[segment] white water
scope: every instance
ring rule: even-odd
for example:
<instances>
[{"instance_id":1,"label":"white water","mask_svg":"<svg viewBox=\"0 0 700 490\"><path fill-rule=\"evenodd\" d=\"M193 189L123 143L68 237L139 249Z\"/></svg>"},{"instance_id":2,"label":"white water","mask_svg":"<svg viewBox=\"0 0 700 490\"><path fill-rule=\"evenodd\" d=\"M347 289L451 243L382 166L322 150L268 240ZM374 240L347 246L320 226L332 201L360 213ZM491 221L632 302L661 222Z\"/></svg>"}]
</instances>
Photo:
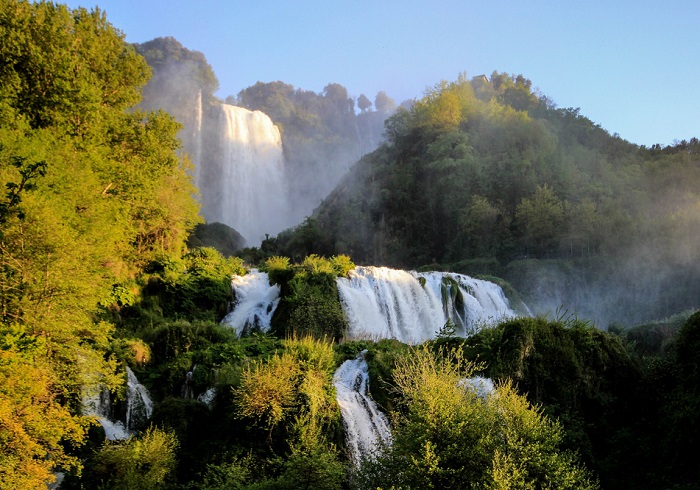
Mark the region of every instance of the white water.
<instances>
[{"instance_id":1,"label":"white water","mask_svg":"<svg viewBox=\"0 0 700 490\"><path fill-rule=\"evenodd\" d=\"M487 398L491 394L495 391L495 388L493 382L490 378L486 378L479 376L469 378L465 378L459 381L458 385L475 393L479 397L483 399Z\"/></svg>"},{"instance_id":2,"label":"white water","mask_svg":"<svg viewBox=\"0 0 700 490\"><path fill-rule=\"evenodd\" d=\"M273 236L289 226L289 208L286 184L285 169L280 133L269 117L263 113L222 103L218 126L221 130L219 144L221 153L217 155L207 151L207 177L198 183L202 194L207 196L203 205L203 213L207 222L221 222L234 228L246 239L249 246L258 246L267 234Z\"/></svg>"},{"instance_id":3,"label":"white water","mask_svg":"<svg viewBox=\"0 0 700 490\"><path fill-rule=\"evenodd\" d=\"M485 322L516 316L498 285L459 274L435 272L421 274L381 267L358 267L345 278L338 279L338 286L341 303L349 324L349 336L356 338L395 338L406 343L417 343L434 338L449 318L456 325L458 335L468 335L473 333ZM452 300L450 294L445 294L443 304L443 287L449 292L450 286L442 284L445 276L457 282L462 303L459 308ZM425 282L425 286L421 285L421 280Z\"/></svg>"},{"instance_id":4,"label":"white water","mask_svg":"<svg viewBox=\"0 0 700 490\"><path fill-rule=\"evenodd\" d=\"M94 416L104 429L106 439L111 441L120 440L128 438L130 434L122 421L111 419L111 397L108 389L100 388L92 393L84 394L83 399L83 415Z\"/></svg>"},{"instance_id":5,"label":"white water","mask_svg":"<svg viewBox=\"0 0 700 490\"><path fill-rule=\"evenodd\" d=\"M148 419L152 416L153 410L153 403L147 390L138 380L129 367L127 367L127 410L125 423L127 430L134 431L143 426Z\"/></svg>"},{"instance_id":6,"label":"white water","mask_svg":"<svg viewBox=\"0 0 700 490\"><path fill-rule=\"evenodd\" d=\"M127 367L126 415L125 420L114 420L112 412L111 394L105 387L99 387L87 388L83 398L83 414L90 416L94 416L101 425L105 431L106 438L111 441L125 439L129 437L142 427L151 416L153 411L153 404L147 389L140 383L132 371Z\"/></svg>"},{"instance_id":7,"label":"white water","mask_svg":"<svg viewBox=\"0 0 700 490\"><path fill-rule=\"evenodd\" d=\"M349 336L354 337L361 337L373 339L386 338L395 338L408 343L415 343L432 337L445 323L441 300L428 288L423 288L417 279L410 272L382 267L358 267L348 273L348 278L339 278L337 283L342 307L349 324Z\"/></svg>"},{"instance_id":8,"label":"white water","mask_svg":"<svg viewBox=\"0 0 700 490\"><path fill-rule=\"evenodd\" d=\"M213 387L208 389L203 393L198 396L196 399L204 403L211 408L216 397L217 391L215 387Z\"/></svg>"},{"instance_id":9,"label":"white water","mask_svg":"<svg viewBox=\"0 0 700 490\"><path fill-rule=\"evenodd\" d=\"M448 293L452 285L444 285L444 277L453 279L458 285L463 304L461 308L455 305L450 294L446 294L444 305L445 321L449 318L457 328L459 334L466 336L477 332L482 323L498 321L504 318L516 316L502 290L497 284L487 281L472 278L462 274L437 272L421 273L417 276L425 278L427 286L437 295L442 296L442 287L446 287Z\"/></svg>"},{"instance_id":10,"label":"white water","mask_svg":"<svg viewBox=\"0 0 700 490\"><path fill-rule=\"evenodd\" d=\"M253 269L248 273L242 276L235 275L232 280L232 286L235 298L235 304L233 310L221 322L230 325L240 336L246 329L257 328L264 332L269 330L272 317L280 301L280 289L278 285L270 285L267 273Z\"/></svg>"},{"instance_id":11,"label":"white water","mask_svg":"<svg viewBox=\"0 0 700 490\"><path fill-rule=\"evenodd\" d=\"M194 181L198 188L202 184L201 179L202 153L202 123L203 119L202 100L202 94L201 89L199 89L195 104L196 105L195 118L192 141L194 146L192 158L194 170Z\"/></svg>"},{"instance_id":12,"label":"white water","mask_svg":"<svg viewBox=\"0 0 700 490\"><path fill-rule=\"evenodd\" d=\"M364 456L370 456L375 452L381 450L382 445L387 445L391 443L391 433L389 424L384 414L380 412L373 400L368 395L369 382L368 367L362 352L356 359L345 361L335 373L333 379L337 394L337 401L340 408L346 433L346 442L355 464L359 464Z\"/></svg>"}]
</instances>

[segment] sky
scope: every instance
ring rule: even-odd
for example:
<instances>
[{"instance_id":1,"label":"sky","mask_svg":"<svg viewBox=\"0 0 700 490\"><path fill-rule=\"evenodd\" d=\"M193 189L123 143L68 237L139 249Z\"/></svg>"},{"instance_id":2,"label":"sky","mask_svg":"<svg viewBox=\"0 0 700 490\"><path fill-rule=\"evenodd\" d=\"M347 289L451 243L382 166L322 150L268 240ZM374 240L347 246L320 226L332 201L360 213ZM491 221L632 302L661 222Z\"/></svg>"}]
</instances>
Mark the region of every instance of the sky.
<instances>
[{"instance_id":1,"label":"sky","mask_svg":"<svg viewBox=\"0 0 700 490\"><path fill-rule=\"evenodd\" d=\"M372 102L379 91L384 91L398 103L419 97L442 80L455 81L462 72L471 77L496 71L522 75L561 108L580 108L580 113L610 132L638 145L668 144L700 135L700 27L700 0L480 0L342 0L308 1L296 0L72 0L60 3L104 10L109 21L124 33L128 42L142 43L158 37L173 36L189 49L203 52L220 82L219 97L234 95L257 82L283 81L297 88L321 93L328 83L340 83L354 98L364 93Z\"/></svg>"}]
</instances>

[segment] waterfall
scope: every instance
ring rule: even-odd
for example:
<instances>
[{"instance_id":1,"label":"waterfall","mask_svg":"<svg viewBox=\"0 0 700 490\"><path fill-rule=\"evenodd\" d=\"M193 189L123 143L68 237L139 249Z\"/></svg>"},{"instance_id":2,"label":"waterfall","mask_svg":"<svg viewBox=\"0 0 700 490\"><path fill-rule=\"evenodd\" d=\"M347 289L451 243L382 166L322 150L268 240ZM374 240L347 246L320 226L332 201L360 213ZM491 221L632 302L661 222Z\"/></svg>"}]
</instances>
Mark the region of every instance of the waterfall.
<instances>
[{"instance_id":1,"label":"waterfall","mask_svg":"<svg viewBox=\"0 0 700 490\"><path fill-rule=\"evenodd\" d=\"M215 387L213 387L208 389L203 393L198 396L196 399L204 403L211 408L216 397L217 391Z\"/></svg>"},{"instance_id":2,"label":"waterfall","mask_svg":"<svg viewBox=\"0 0 700 490\"><path fill-rule=\"evenodd\" d=\"M130 435L123 422L118 420L112 420L112 413L111 396L110 391L103 387L99 387L96 391L84 389L83 400L82 402L84 415L95 417L105 431L105 437L111 441L126 439ZM86 394L85 391L93 391Z\"/></svg>"},{"instance_id":3,"label":"waterfall","mask_svg":"<svg viewBox=\"0 0 700 490\"><path fill-rule=\"evenodd\" d=\"M450 319L455 328L457 335L468 336L478 331L484 324L516 316L502 290L497 284L460 274L439 272L418 273L381 267L359 267L349 272L347 278L337 278L340 303L349 325L348 335L353 338L367 338L375 340L383 338L394 338L406 343L417 343L434 338ZM242 276L234 276L232 282L235 298L234 309L222 320L240 335L251 329L268 330L274 313L280 301L280 288L276 285L270 285L267 274L254 269Z\"/></svg>"},{"instance_id":4,"label":"waterfall","mask_svg":"<svg viewBox=\"0 0 700 490\"><path fill-rule=\"evenodd\" d=\"M127 367L127 407L125 424L128 431L135 431L144 426L147 421L151 416L153 412L153 403L147 390L138 380L129 367Z\"/></svg>"},{"instance_id":5,"label":"waterfall","mask_svg":"<svg viewBox=\"0 0 700 490\"><path fill-rule=\"evenodd\" d=\"M269 330L272 317L280 301L280 287L276 285L270 285L267 273L253 269L248 273L242 276L235 275L232 280L232 286L235 298L235 302L233 310L221 322L234 328L239 335L250 329L258 329L265 332Z\"/></svg>"},{"instance_id":6,"label":"waterfall","mask_svg":"<svg viewBox=\"0 0 700 490\"><path fill-rule=\"evenodd\" d=\"M502 290L497 284L487 281L472 278L462 274L438 272L429 272L416 275L425 279L425 284L437 295L442 296L445 321L449 318L457 328L459 334L466 336L476 332L482 323L496 321L506 317L515 317L516 313L510 308L509 303Z\"/></svg>"},{"instance_id":7,"label":"waterfall","mask_svg":"<svg viewBox=\"0 0 700 490\"><path fill-rule=\"evenodd\" d=\"M126 413L124 421L114 418L111 394L105 387L84 388L83 401L83 414L95 417L105 431L106 438L111 441L125 439L129 437L139 429L143 427L152 414L153 410L153 404L147 389L140 383L131 369L127 367L126 404Z\"/></svg>"},{"instance_id":8,"label":"waterfall","mask_svg":"<svg viewBox=\"0 0 700 490\"><path fill-rule=\"evenodd\" d=\"M362 351L355 360L346 360L335 373L333 380L337 394L337 401L340 408L346 433L346 441L353 460L358 465L364 456L371 456L373 452L380 450L382 445L391 444L391 434L388 422L384 414L379 411L375 403L368 395L369 382L368 367Z\"/></svg>"},{"instance_id":9,"label":"waterfall","mask_svg":"<svg viewBox=\"0 0 700 490\"><path fill-rule=\"evenodd\" d=\"M245 238L250 246L259 245L266 234L275 235L290 225L284 161L279 130L264 113L229 105L221 104L218 125L219 131L219 155L214 151L207 150L206 175L202 175L199 185L203 198L203 214L207 222L221 222L234 228Z\"/></svg>"},{"instance_id":10,"label":"waterfall","mask_svg":"<svg viewBox=\"0 0 700 490\"><path fill-rule=\"evenodd\" d=\"M341 303L349 324L349 336L374 339L385 338L395 338L406 343L417 343L434 338L437 332L450 320L456 326L458 334L465 336L475 332L485 322L516 316L499 286L491 282L474 279L461 274L433 272L423 274L380 267L358 267L348 273L348 278L338 278L338 287Z\"/></svg>"},{"instance_id":11,"label":"waterfall","mask_svg":"<svg viewBox=\"0 0 700 490\"><path fill-rule=\"evenodd\" d=\"M198 188L201 184L202 148L202 138L203 140L202 129L203 114L202 107L202 92L200 88L198 92L195 103L195 117L192 140L194 146L192 158L194 170L194 183Z\"/></svg>"},{"instance_id":12,"label":"waterfall","mask_svg":"<svg viewBox=\"0 0 700 490\"><path fill-rule=\"evenodd\" d=\"M342 306L349 324L349 334L353 337L367 337L371 339L388 338L395 338L407 343L415 343L432 337L445 323L441 300L431 290L423 287L414 275L406 271L390 269L383 267L358 267L348 273L348 278L339 278L337 283Z\"/></svg>"},{"instance_id":13,"label":"waterfall","mask_svg":"<svg viewBox=\"0 0 700 490\"><path fill-rule=\"evenodd\" d=\"M465 390L469 390L476 394L480 398L485 399L496 390L492 380L490 378L486 378L479 376L475 376L473 377L461 379L457 384Z\"/></svg>"}]
</instances>

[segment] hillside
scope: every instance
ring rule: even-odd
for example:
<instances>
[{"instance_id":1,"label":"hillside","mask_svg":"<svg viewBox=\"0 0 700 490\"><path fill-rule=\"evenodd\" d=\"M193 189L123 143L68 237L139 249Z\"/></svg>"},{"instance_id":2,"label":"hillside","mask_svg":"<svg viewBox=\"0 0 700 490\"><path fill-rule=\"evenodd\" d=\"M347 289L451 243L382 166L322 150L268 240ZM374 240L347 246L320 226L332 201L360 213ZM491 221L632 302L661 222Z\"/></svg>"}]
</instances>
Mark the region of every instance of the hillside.
<instances>
[{"instance_id":1,"label":"hillside","mask_svg":"<svg viewBox=\"0 0 700 490\"><path fill-rule=\"evenodd\" d=\"M696 138L668 148L635 146L606 131L573 109L558 109L551 100L533 90L529 79L495 72L491 76L440 83L407 110L402 109L386 122L386 144L360 160L304 224L277 237L278 250L291 256L346 253L361 263L413 268L425 266L475 274L497 275L510 280L540 312L553 311L561 306L603 324L621 322L628 324L670 314L695 304L699 289L698 274L700 146Z\"/></svg>"}]
</instances>

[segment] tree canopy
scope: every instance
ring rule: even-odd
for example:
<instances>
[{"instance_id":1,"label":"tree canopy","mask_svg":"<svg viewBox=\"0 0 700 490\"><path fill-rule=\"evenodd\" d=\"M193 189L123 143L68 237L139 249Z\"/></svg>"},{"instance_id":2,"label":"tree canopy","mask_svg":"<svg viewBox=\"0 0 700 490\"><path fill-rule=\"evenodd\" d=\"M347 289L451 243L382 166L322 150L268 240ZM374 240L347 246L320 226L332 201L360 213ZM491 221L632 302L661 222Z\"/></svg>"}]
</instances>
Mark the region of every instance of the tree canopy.
<instances>
[{"instance_id":1,"label":"tree canopy","mask_svg":"<svg viewBox=\"0 0 700 490\"><path fill-rule=\"evenodd\" d=\"M83 440L86 426L76 417L82 385L113 379L114 364L105 357L112 327L95 316L99 303L109 304L113 283L132 277L157 256L182 253L186 234L199 220L185 163L176 154L178 124L166 113L148 113L132 110L151 71L146 63L107 20L102 10L70 9L48 2L1 0L0 11L0 171L3 193L0 197L0 273L2 346L2 369L8 380L21 374L37 383L3 383L1 436L3 456L0 471L4 478L26 471L23 486L36 486L52 478L53 465L78 465L78 461L64 458L66 442L78 444Z\"/></svg>"},{"instance_id":2,"label":"tree canopy","mask_svg":"<svg viewBox=\"0 0 700 490\"><path fill-rule=\"evenodd\" d=\"M460 76L456 81L439 83L408 108L401 108L386 121L386 143L359 161L344 180L297 230L280 235L277 252L293 256L300 253L349 254L360 263L415 268L429 265L466 272L502 275L525 291L533 291L528 301L544 312L564 304L598 322L635 321L667 315L694 304L684 285L696 284L698 239L694 222L700 178L696 139L663 149L638 147L611 134L572 108L561 109L534 88L524 76L494 72L490 78ZM652 309L634 300L636 296L662 294L665 298ZM314 223L316 238L312 247L299 249L310 223ZM459 265L478 261L498 267L464 269ZM655 278L669 278L660 288L652 287ZM545 302L539 292L549 290ZM374 107L380 111L379 95ZM639 292L625 296L633 288Z\"/></svg>"}]
</instances>

